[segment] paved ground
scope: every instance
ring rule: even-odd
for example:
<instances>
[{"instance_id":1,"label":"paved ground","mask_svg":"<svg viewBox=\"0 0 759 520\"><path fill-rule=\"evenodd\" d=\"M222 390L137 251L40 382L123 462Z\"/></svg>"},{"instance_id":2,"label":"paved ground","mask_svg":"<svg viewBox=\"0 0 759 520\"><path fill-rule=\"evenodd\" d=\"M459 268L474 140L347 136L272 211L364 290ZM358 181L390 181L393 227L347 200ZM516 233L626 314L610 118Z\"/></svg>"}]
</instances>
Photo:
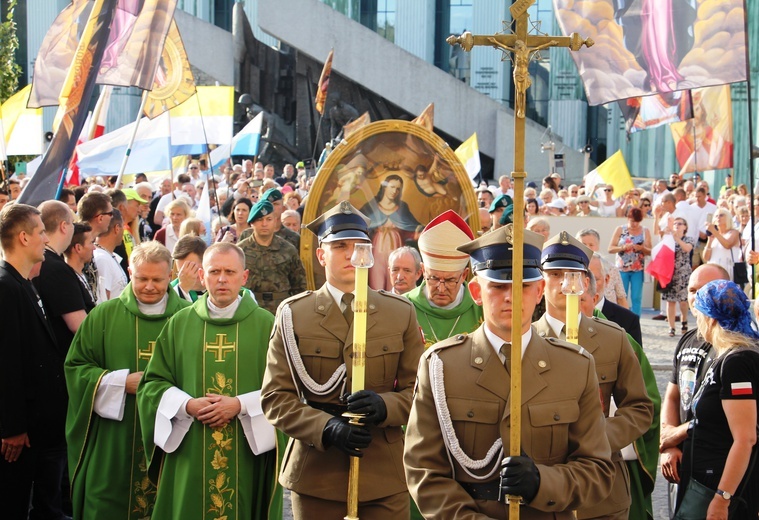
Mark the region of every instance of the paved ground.
<instances>
[{"instance_id":1,"label":"paved ground","mask_svg":"<svg viewBox=\"0 0 759 520\"><path fill-rule=\"evenodd\" d=\"M677 327L678 335L672 339L668 335L669 328L666 321L657 321L650 319L657 313L651 309L644 309L641 317L641 321L644 349L656 374L659 390L663 398L669 376L673 353L680 337L679 323ZM653 496L654 518L658 520L664 520L668 518L667 483L658 471L655 490ZM289 494L286 494L284 520L292 520L292 514L290 508ZM692 316L688 319L690 328L695 327L695 320Z\"/></svg>"}]
</instances>

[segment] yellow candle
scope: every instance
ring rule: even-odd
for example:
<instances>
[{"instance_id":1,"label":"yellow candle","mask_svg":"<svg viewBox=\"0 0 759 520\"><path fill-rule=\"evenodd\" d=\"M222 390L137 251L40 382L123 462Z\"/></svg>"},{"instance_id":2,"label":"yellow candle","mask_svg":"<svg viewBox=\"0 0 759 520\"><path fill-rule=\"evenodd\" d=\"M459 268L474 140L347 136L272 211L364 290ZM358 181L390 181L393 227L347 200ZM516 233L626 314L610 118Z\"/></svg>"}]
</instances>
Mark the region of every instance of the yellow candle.
<instances>
[{"instance_id":1,"label":"yellow candle","mask_svg":"<svg viewBox=\"0 0 759 520\"><path fill-rule=\"evenodd\" d=\"M353 327L353 339L352 380L351 391L356 392L365 389L366 345L367 306L368 284L368 267L356 267Z\"/></svg>"},{"instance_id":2,"label":"yellow candle","mask_svg":"<svg viewBox=\"0 0 759 520\"><path fill-rule=\"evenodd\" d=\"M579 294L566 294L566 341L574 344L578 344L578 329L579 325L578 321L579 313Z\"/></svg>"}]
</instances>

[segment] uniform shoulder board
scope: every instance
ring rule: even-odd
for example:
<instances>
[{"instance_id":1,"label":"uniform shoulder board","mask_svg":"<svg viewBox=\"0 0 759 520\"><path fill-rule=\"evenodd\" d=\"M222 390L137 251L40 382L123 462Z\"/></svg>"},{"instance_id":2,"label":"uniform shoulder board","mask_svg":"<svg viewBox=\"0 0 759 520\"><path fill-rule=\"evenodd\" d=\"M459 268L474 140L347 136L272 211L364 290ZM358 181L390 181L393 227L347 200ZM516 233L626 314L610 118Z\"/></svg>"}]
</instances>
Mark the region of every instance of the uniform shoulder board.
<instances>
[{"instance_id":1,"label":"uniform shoulder board","mask_svg":"<svg viewBox=\"0 0 759 520\"><path fill-rule=\"evenodd\" d=\"M284 305L288 305L293 302L306 297L313 293L314 292L310 290L306 290L306 291L300 293L289 297L280 303L280 307Z\"/></svg>"},{"instance_id":2,"label":"uniform shoulder board","mask_svg":"<svg viewBox=\"0 0 759 520\"><path fill-rule=\"evenodd\" d=\"M469 337L469 335L465 333L462 333L443 340L430 346L427 350L429 351L436 350L440 350L446 348L463 344Z\"/></svg>"},{"instance_id":3,"label":"uniform shoulder board","mask_svg":"<svg viewBox=\"0 0 759 520\"><path fill-rule=\"evenodd\" d=\"M561 347L579 354L589 359L591 356L584 348L579 345L567 342L557 338L550 337L543 338L553 345L559 347Z\"/></svg>"},{"instance_id":4,"label":"uniform shoulder board","mask_svg":"<svg viewBox=\"0 0 759 520\"><path fill-rule=\"evenodd\" d=\"M409 299L408 299L404 296L395 294L389 291L383 290L385 289L381 289L376 292L384 296L391 297L403 302L408 305L413 305Z\"/></svg>"}]
</instances>

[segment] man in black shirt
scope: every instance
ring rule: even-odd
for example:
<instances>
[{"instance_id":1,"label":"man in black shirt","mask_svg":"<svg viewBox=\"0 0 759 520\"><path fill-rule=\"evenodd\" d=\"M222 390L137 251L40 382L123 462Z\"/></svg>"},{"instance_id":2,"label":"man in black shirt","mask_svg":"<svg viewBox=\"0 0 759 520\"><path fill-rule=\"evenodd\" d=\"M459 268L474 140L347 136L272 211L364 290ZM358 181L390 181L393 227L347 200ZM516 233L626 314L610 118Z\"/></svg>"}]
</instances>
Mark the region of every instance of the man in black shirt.
<instances>
[{"instance_id":1,"label":"man in black shirt","mask_svg":"<svg viewBox=\"0 0 759 520\"><path fill-rule=\"evenodd\" d=\"M0 261L0 314L3 318L0 372L0 436L2 440L0 451L0 501L3 519L27 519L33 481L34 485L32 518L61 518L61 481L64 473L66 452L64 436L67 398L63 369L63 356L59 350L43 304L29 279L34 267L44 259L48 240L39 210L24 204L12 204L0 211L0 242L5 259ZM72 219L71 211L61 202L53 203L62 206Z\"/></svg>"},{"instance_id":2,"label":"man in black shirt","mask_svg":"<svg viewBox=\"0 0 759 520\"><path fill-rule=\"evenodd\" d=\"M86 311L79 287L79 282L69 266L64 262L63 253L69 246L74 233L73 214L64 203L57 201L45 201L39 207L49 241L45 253L45 259L39 276L34 280L34 284L41 296L54 330L59 350L64 358L74 334L86 316Z\"/></svg>"},{"instance_id":3,"label":"man in black shirt","mask_svg":"<svg viewBox=\"0 0 759 520\"><path fill-rule=\"evenodd\" d=\"M687 437L688 427L692 417L691 404L706 372L716 356L711 344L707 343L694 328L682 336L676 348L673 363L673 370L662 405L661 420L660 447L662 474L672 485L687 480L688 476L683 474L680 464L682 459L682 444ZM725 269L715 264L702 264L690 276L688 287L688 300L692 310L696 292L703 286L712 281L722 279L729 280L729 275ZM675 504L670 504L673 512Z\"/></svg>"}]
</instances>

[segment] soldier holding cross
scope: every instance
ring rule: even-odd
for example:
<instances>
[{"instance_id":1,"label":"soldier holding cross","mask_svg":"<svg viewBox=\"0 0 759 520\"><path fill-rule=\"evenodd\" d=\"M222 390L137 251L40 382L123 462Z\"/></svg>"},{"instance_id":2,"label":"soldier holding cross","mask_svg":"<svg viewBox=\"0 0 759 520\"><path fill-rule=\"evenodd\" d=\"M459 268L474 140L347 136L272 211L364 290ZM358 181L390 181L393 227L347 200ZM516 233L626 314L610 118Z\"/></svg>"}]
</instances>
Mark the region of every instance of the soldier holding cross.
<instances>
[{"instance_id":1,"label":"soldier holding cross","mask_svg":"<svg viewBox=\"0 0 759 520\"><path fill-rule=\"evenodd\" d=\"M612 462L598 395L598 385L593 358L577 346L552 338L541 338L530 325L530 317L545 288L539 266L543 237L524 230L524 258L521 324L512 324L512 258L513 248L512 225L508 225L458 248L471 256L475 278L468 284L474 301L483 307L484 323L470 335L460 334L428 348L420 363L417 386L408 424L404 458L409 491L426 518L458 518L483 514L490 518L508 518L508 508L501 495L522 496L524 518L574 518L572 510L583 504L602 502L611 490ZM523 344L521 409L523 456L502 457L509 451L511 417L509 409L511 364L509 356L512 333L519 332Z\"/></svg>"}]
</instances>

